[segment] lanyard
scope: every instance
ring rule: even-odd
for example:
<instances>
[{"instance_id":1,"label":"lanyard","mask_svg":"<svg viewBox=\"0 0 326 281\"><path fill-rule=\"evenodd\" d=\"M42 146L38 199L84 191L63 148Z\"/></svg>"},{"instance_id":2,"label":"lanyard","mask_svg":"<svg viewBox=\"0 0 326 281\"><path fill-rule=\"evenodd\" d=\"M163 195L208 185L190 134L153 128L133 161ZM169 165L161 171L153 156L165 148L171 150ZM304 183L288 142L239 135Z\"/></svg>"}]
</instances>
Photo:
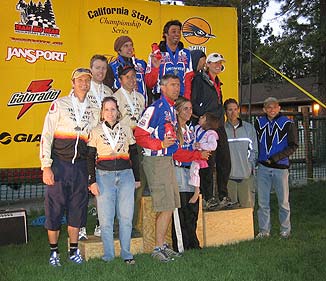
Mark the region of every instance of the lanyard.
<instances>
[{"instance_id":1,"label":"lanyard","mask_svg":"<svg viewBox=\"0 0 326 281\"><path fill-rule=\"evenodd\" d=\"M137 103L136 97L136 93L135 95L134 89L131 94L133 98L133 103L131 100L129 95L126 90L122 87L121 86L121 90L126 99L131 111L132 115L134 115L135 111L136 101Z\"/></svg>"},{"instance_id":2,"label":"lanyard","mask_svg":"<svg viewBox=\"0 0 326 281\"><path fill-rule=\"evenodd\" d=\"M87 99L85 99L83 103L79 102L78 98L73 94L71 94L71 98L73 106L73 108L76 120L77 125L75 128L76 131L80 131L83 129L79 126L81 126L81 121L84 114L86 110L88 104L87 103Z\"/></svg>"},{"instance_id":3,"label":"lanyard","mask_svg":"<svg viewBox=\"0 0 326 281\"><path fill-rule=\"evenodd\" d=\"M108 128L105 124L105 122L102 123L102 128L104 132L104 133L108 140L112 149L113 150L114 150L118 142L120 135L120 123L117 124L117 126L118 128L115 136L114 139L113 139L111 134L108 129ZM116 128L113 128L113 130L110 129L111 132L114 132L112 131Z\"/></svg>"},{"instance_id":4,"label":"lanyard","mask_svg":"<svg viewBox=\"0 0 326 281\"><path fill-rule=\"evenodd\" d=\"M97 103L98 108L101 108L101 103L104 97L104 88L103 83L99 84L98 83L98 88L95 87L96 83L93 81L91 81L91 92L93 93Z\"/></svg>"},{"instance_id":5,"label":"lanyard","mask_svg":"<svg viewBox=\"0 0 326 281\"><path fill-rule=\"evenodd\" d=\"M172 61L175 66L177 65L178 61L179 53L179 49L177 48L175 52L175 54L173 54L172 50L167 46L166 45L167 50Z\"/></svg>"}]
</instances>

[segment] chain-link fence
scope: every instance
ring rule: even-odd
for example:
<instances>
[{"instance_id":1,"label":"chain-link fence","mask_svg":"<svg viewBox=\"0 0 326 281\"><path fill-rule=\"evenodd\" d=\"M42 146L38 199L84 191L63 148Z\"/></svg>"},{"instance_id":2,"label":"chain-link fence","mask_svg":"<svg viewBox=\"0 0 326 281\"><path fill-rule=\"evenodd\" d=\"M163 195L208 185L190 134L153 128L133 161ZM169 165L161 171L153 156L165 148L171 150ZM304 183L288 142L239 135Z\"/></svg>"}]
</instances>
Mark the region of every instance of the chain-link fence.
<instances>
[{"instance_id":1,"label":"chain-link fence","mask_svg":"<svg viewBox=\"0 0 326 281\"><path fill-rule=\"evenodd\" d=\"M290 157L291 161L290 174L290 186L306 184L310 180L326 180L326 147L325 143L326 137L326 116L319 117L315 117L307 112L301 113L284 113L295 121L298 129L299 147L295 153ZM44 196L44 186L42 183L42 173L40 168L26 168L24 169L0 169L0 201L8 201L12 200L36 198ZM251 122L253 123L256 116L251 116ZM247 116L243 116L245 120L249 118Z\"/></svg>"},{"instance_id":2,"label":"chain-link fence","mask_svg":"<svg viewBox=\"0 0 326 281\"><path fill-rule=\"evenodd\" d=\"M294 120L298 129L298 134L299 146L295 153L290 157L291 165L289 170L290 174L289 178L291 186L305 184L313 180L326 180L326 146L325 142L326 136L326 116L322 116L316 117L307 111L303 110L303 112L284 112L283 114ZM258 117L252 114L250 122L253 124L256 117ZM248 116L243 116L244 120L248 119Z\"/></svg>"}]
</instances>

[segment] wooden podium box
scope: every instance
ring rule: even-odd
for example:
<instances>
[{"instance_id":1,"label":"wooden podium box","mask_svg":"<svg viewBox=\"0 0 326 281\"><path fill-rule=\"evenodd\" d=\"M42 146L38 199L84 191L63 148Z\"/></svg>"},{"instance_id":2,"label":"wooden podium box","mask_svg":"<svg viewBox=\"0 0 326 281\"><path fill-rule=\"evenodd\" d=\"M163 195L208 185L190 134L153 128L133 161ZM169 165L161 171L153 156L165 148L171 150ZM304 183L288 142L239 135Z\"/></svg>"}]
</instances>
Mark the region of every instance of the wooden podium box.
<instances>
[{"instance_id":1,"label":"wooden podium box","mask_svg":"<svg viewBox=\"0 0 326 281\"><path fill-rule=\"evenodd\" d=\"M245 240L249 240L254 238L253 211L251 208L243 208L206 212L202 212L202 201L200 196L199 212L197 224L197 236L201 247L217 246L239 242ZM131 243L131 251L133 254L142 253L148 253L152 252L155 245L155 226L156 214L152 209L152 202L151 197L143 197L141 202L142 216L142 230L143 236L138 238L132 238ZM79 241L80 248L82 256L87 260L91 258L99 258L103 256L103 245L101 240L99 237L89 236L89 240ZM115 252L117 256L120 254L120 245L119 240L115 239ZM167 242L172 245L171 230L171 223L168 232Z\"/></svg>"},{"instance_id":2,"label":"wooden podium box","mask_svg":"<svg viewBox=\"0 0 326 281\"><path fill-rule=\"evenodd\" d=\"M97 236L90 235L89 237L88 235L88 240L79 241L80 248L81 254L87 262L90 258L101 258L103 255L103 244L100 237L95 237ZM134 254L143 253L143 241L142 237L138 238L132 238L131 241L131 253ZM118 239L115 239L114 243L116 256L120 256L120 243Z\"/></svg>"},{"instance_id":3,"label":"wooden podium box","mask_svg":"<svg viewBox=\"0 0 326 281\"><path fill-rule=\"evenodd\" d=\"M232 243L236 243L245 240L250 240L254 238L253 212L252 208L236 208L238 209L223 210L211 212L203 212L204 220L203 218L204 226L203 224L204 232L204 247L223 245Z\"/></svg>"},{"instance_id":4,"label":"wooden podium box","mask_svg":"<svg viewBox=\"0 0 326 281\"><path fill-rule=\"evenodd\" d=\"M151 197L142 197L143 223L143 230L142 228L144 247L144 253L148 253L152 252L155 246L155 226L156 214L152 208L152 202ZM203 222L202 202L200 199L199 210L197 225L197 236L201 247L205 246L204 245L203 234ZM167 241L166 242L170 245L172 245L172 238L171 236L172 232L171 228L171 224L169 225Z\"/></svg>"}]
</instances>

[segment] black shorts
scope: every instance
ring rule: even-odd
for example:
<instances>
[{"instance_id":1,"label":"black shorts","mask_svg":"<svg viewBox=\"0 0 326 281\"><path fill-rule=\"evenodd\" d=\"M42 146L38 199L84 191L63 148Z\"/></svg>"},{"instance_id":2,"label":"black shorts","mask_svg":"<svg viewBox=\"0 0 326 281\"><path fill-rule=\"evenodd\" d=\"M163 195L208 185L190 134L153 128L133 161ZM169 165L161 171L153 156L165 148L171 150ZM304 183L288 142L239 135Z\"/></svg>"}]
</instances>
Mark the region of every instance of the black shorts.
<instances>
[{"instance_id":1,"label":"black shorts","mask_svg":"<svg viewBox=\"0 0 326 281\"><path fill-rule=\"evenodd\" d=\"M61 226L61 219L66 211L67 221L68 225L74 227L79 228L86 225L88 198L88 178L87 161L83 160L77 161L73 164L70 162L55 159L51 167L54 174L55 182L54 186L46 186L45 195L45 213L46 219L45 224L45 228L49 230L59 230Z\"/></svg>"}]
</instances>

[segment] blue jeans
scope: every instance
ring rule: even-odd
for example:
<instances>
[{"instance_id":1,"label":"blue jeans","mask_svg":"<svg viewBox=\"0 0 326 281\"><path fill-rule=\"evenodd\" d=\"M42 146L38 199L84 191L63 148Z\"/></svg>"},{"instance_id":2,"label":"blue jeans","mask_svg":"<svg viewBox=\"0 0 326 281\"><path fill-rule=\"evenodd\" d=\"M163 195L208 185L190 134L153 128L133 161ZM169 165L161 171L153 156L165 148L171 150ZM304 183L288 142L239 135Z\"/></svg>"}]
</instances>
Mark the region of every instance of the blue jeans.
<instances>
[{"instance_id":1,"label":"blue jeans","mask_svg":"<svg viewBox=\"0 0 326 281\"><path fill-rule=\"evenodd\" d=\"M101 228L101 236L104 248L104 255L102 259L106 261L113 260L115 256L114 247L113 229L115 213L117 213L117 217L119 222L119 237L121 249L120 255L123 260L134 258L130 251L130 246L134 205L135 180L131 169L124 169L126 170L114 171L97 170L96 175L96 180L99 187L100 193L97 197L98 216Z\"/></svg>"},{"instance_id":2,"label":"blue jeans","mask_svg":"<svg viewBox=\"0 0 326 281\"><path fill-rule=\"evenodd\" d=\"M280 169L270 168L263 165L259 163L257 173L257 181L258 203L259 207L258 212L258 216L259 228L260 232L264 232L269 233L271 228L270 213L270 193L273 186L278 200L280 229L283 232L290 233L291 229L290 216L289 191L288 179L289 173L287 169Z\"/></svg>"}]
</instances>

